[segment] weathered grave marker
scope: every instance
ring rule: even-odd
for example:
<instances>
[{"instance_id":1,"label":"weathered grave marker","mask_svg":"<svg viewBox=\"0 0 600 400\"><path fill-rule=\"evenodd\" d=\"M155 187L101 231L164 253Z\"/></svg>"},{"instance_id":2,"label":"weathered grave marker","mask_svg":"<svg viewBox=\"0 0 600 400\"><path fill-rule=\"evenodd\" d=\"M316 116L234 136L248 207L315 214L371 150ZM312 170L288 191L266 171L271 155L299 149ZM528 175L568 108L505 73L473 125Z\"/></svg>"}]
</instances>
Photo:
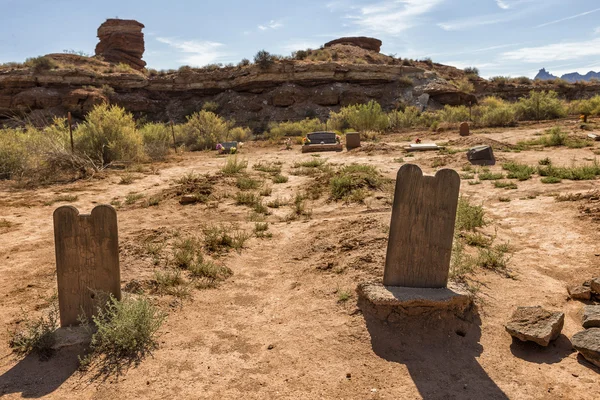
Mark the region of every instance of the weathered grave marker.
<instances>
[{"instance_id":1,"label":"weathered grave marker","mask_svg":"<svg viewBox=\"0 0 600 400\"><path fill-rule=\"evenodd\" d=\"M470 134L470 127L468 122L462 122L460 125L459 132L460 136L469 136Z\"/></svg>"},{"instance_id":2,"label":"weathered grave marker","mask_svg":"<svg viewBox=\"0 0 600 400\"><path fill-rule=\"evenodd\" d=\"M361 147L360 134L357 132L348 132L350 133L346 133L346 146L347 150L351 150L352 149Z\"/></svg>"},{"instance_id":3,"label":"weathered grave marker","mask_svg":"<svg viewBox=\"0 0 600 400\"><path fill-rule=\"evenodd\" d=\"M427 288L443 288L447 286L460 183L460 177L456 171L449 169L439 170L435 176L425 176L417 165L406 164L398 170L393 206L383 283L387 286L397 286Z\"/></svg>"},{"instance_id":4,"label":"weathered grave marker","mask_svg":"<svg viewBox=\"0 0 600 400\"><path fill-rule=\"evenodd\" d=\"M71 206L60 207L54 211L54 226L59 305L61 326L65 327L79 324L78 317L83 314L90 319L96 312L98 307L109 293L120 300L120 273L119 262L117 216L115 209L108 205L99 205L88 215L79 214L78 210Z\"/></svg>"},{"instance_id":5,"label":"weathered grave marker","mask_svg":"<svg viewBox=\"0 0 600 400\"><path fill-rule=\"evenodd\" d=\"M470 148L467 154L467 158L471 164L476 165L480 165L484 166L491 165L495 165L495 159L492 146L481 145Z\"/></svg>"}]
</instances>

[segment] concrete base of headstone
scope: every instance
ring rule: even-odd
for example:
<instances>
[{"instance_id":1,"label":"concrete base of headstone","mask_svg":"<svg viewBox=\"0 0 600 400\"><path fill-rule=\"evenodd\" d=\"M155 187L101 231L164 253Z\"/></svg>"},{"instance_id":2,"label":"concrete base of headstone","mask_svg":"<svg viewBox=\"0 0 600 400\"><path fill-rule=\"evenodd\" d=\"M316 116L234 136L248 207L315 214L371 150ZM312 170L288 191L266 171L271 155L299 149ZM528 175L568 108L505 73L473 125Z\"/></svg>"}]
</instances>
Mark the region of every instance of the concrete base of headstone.
<instances>
[{"instance_id":1,"label":"concrete base of headstone","mask_svg":"<svg viewBox=\"0 0 600 400\"><path fill-rule=\"evenodd\" d=\"M385 286L381 283L371 282L361 283L357 288L359 306L364 314L369 314L384 322L391 323L402 323L408 319L412 320L419 319L437 323L446 323L450 320L458 319L464 322L470 320L474 305L472 296L464 288L451 284L446 288L435 289L431 288L415 288L392 286Z\"/></svg>"},{"instance_id":2,"label":"concrete base of headstone","mask_svg":"<svg viewBox=\"0 0 600 400\"><path fill-rule=\"evenodd\" d=\"M84 326L78 326L74 327L64 327L57 329L54 333L55 338L55 342L51 349L58 350L69 347L78 346L86 346L90 344L92 333L90 327Z\"/></svg>"},{"instance_id":3,"label":"concrete base of headstone","mask_svg":"<svg viewBox=\"0 0 600 400\"><path fill-rule=\"evenodd\" d=\"M343 151L343 145L341 144L311 144L309 145L303 145L302 148L302 153L319 152L332 151L336 151L340 152Z\"/></svg>"}]
</instances>

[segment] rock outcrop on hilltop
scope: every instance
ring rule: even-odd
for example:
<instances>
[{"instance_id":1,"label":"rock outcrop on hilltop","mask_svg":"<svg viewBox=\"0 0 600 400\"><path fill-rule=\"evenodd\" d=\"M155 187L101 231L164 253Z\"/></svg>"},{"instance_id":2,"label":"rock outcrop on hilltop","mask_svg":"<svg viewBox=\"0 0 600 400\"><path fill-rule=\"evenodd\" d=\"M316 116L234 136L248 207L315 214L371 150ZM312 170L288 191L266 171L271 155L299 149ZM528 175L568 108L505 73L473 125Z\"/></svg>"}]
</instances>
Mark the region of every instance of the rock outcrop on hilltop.
<instances>
[{"instance_id":1,"label":"rock outcrop on hilltop","mask_svg":"<svg viewBox=\"0 0 600 400\"><path fill-rule=\"evenodd\" d=\"M589 71L587 74L583 75L577 72L564 74L560 77L560 79L564 80L570 83L583 82L581 81L588 82L593 79L600 80L600 72ZM550 73L543 67L538 73L534 79L537 80L551 80L558 79L559 77L554 75Z\"/></svg>"},{"instance_id":2,"label":"rock outcrop on hilltop","mask_svg":"<svg viewBox=\"0 0 600 400\"><path fill-rule=\"evenodd\" d=\"M381 40L375 38L363 37L344 37L342 38L336 39L329 42L324 45L325 48L330 47L337 44L348 45L359 47L366 50L373 51L379 53L381 48L382 42Z\"/></svg>"},{"instance_id":3,"label":"rock outcrop on hilltop","mask_svg":"<svg viewBox=\"0 0 600 400\"><path fill-rule=\"evenodd\" d=\"M542 68L538 73L534 79L537 80L553 80L559 77L553 75L550 73L544 68Z\"/></svg>"},{"instance_id":4,"label":"rock outcrop on hilltop","mask_svg":"<svg viewBox=\"0 0 600 400\"><path fill-rule=\"evenodd\" d=\"M104 60L114 63L124 63L129 65L136 70L142 70L146 64L142 59L145 48L144 45L144 36L142 32L144 25L135 20L107 19L98 29L98 37L100 41L97 45L95 51L96 56L101 56Z\"/></svg>"}]
</instances>

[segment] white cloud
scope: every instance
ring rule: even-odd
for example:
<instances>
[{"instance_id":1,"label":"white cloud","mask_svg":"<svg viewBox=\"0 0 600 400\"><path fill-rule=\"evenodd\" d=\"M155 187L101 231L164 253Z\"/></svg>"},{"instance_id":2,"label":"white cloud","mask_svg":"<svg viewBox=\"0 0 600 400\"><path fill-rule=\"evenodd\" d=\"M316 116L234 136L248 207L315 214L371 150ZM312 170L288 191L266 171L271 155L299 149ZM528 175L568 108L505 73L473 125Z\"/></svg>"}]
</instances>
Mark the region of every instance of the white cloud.
<instances>
[{"instance_id":1,"label":"white cloud","mask_svg":"<svg viewBox=\"0 0 600 400\"><path fill-rule=\"evenodd\" d=\"M540 63L554 61L559 61L576 59L591 56L600 56L600 38L596 38L588 41L557 43L543 46L522 48L514 51L506 52L502 54L503 59L508 60L513 60L531 63Z\"/></svg>"},{"instance_id":2,"label":"white cloud","mask_svg":"<svg viewBox=\"0 0 600 400\"><path fill-rule=\"evenodd\" d=\"M600 11L600 8L588 11L578 14L564 18L545 23L536 26L535 28L545 27L546 26L577 18L591 14Z\"/></svg>"},{"instance_id":3,"label":"white cloud","mask_svg":"<svg viewBox=\"0 0 600 400\"><path fill-rule=\"evenodd\" d=\"M496 2L499 8L504 9L509 9L510 7L511 6L504 1L502 0L496 0Z\"/></svg>"},{"instance_id":4,"label":"white cloud","mask_svg":"<svg viewBox=\"0 0 600 400\"><path fill-rule=\"evenodd\" d=\"M178 61L191 66L201 66L222 61L226 57L230 54L222 51L223 45L222 43L207 41L187 40L183 40L161 37L157 37L156 40L160 42L168 45L182 53L184 53Z\"/></svg>"},{"instance_id":5,"label":"white cloud","mask_svg":"<svg viewBox=\"0 0 600 400\"><path fill-rule=\"evenodd\" d=\"M275 30L280 28L284 26L280 21L272 20L267 24L263 25L258 25L258 29L262 31L265 31L271 29Z\"/></svg>"},{"instance_id":6,"label":"white cloud","mask_svg":"<svg viewBox=\"0 0 600 400\"><path fill-rule=\"evenodd\" d=\"M375 34L380 34L397 35L406 30L419 24L419 17L431 11L445 0L386 0L379 3L365 6L357 7L358 12L345 16L348 18L363 31Z\"/></svg>"},{"instance_id":7,"label":"white cloud","mask_svg":"<svg viewBox=\"0 0 600 400\"><path fill-rule=\"evenodd\" d=\"M439 27L447 31L454 31L463 30L479 26L488 25L511 21L519 18L522 16L522 12L515 12L508 14L502 13L490 15L481 15L468 18L445 22L437 24Z\"/></svg>"}]
</instances>

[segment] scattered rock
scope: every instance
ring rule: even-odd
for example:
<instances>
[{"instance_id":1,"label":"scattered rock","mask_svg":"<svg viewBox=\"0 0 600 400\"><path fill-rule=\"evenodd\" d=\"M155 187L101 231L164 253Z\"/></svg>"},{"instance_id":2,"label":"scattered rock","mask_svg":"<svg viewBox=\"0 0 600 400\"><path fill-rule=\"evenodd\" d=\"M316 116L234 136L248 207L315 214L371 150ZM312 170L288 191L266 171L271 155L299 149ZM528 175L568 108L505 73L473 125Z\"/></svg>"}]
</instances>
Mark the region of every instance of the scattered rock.
<instances>
[{"instance_id":1,"label":"scattered rock","mask_svg":"<svg viewBox=\"0 0 600 400\"><path fill-rule=\"evenodd\" d=\"M586 286L578 286L574 285L572 286L568 286L567 289L569 294L572 299L577 300L590 300L591 298L591 291L590 287Z\"/></svg>"},{"instance_id":2,"label":"scattered rock","mask_svg":"<svg viewBox=\"0 0 600 400\"><path fill-rule=\"evenodd\" d=\"M460 125L459 132L460 136L470 136L470 127L468 122L462 122Z\"/></svg>"},{"instance_id":3,"label":"scattered rock","mask_svg":"<svg viewBox=\"0 0 600 400\"><path fill-rule=\"evenodd\" d=\"M600 368L600 328L592 328L585 331L580 332L574 335L571 341L575 349L588 361Z\"/></svg>"},{"instance_id":4,"label":"scattered rock","mask_svg":"<svg viewBox=\"0 0 600 400\"><path fill-rule=\"evenodd\" d=\"M471 164L476 165L494 165L496 163L492 147L487 145L481 145L470 148L467 154L467 158Z\"/></svg>"},{"instance_id":5,"label":"scattered rock","mask_svg":"<svg viewBox=\"0 0 600 400\"><path fill-rule=\"evenodd\" d=\"M350 45L362 48L366 50L373 51L379 53L381 48L382 42L381 40L375 38L363 37L345 37L333 40L325 44L324 47L330 47L337 44Z\"/></svg>"},{"instance_id":6,"label":"scattered rock","mask_svg":"<svg viewBox=\"0 0 600 400\"><path fill-rule=\"evenodd\" d=\"M194 195L184 195L180 198L179 202L181 205L185 205L194 204L198 202L198 197Z\"/></svg>"},{"instance_id":7,"label":"scattered rock","mask_svg":"<svg viewBox=\"0 0 600 400\"><path fill-rule=\"evenodd\" d=\"M592 279L591 284L591 290L594 294L599 295L600 295L600 277Z\"/></svg>"},{"instance_id":8,"label":"scattered rock","mask_svg":"<svg viewBox=\"0 0 600 400\"><path fill-rule=\"evenodd\" d=\"M546 310L539 306L533 307L518 307L505 328L510 335L522 341L532 341L542 346L547 346L560 335L564 324L564 313L560 312L551 312Z\"/></svg>"},{"instance_id":9,"label":"scattered rock","mask_svg":"<svg viewBox=\"0 0 600 400\"><path fill-rule=\"evenodd\" d=\"M274 349L275 346L273 344L269 344L271 345L268 345L267 349L270 350Z\"/></svg>"},{"instance_id":10,"label":"scattered rock","mask_svg":"<svg viewBox=\"0 0 600 400\"><path fill-rule=\"evenodd\" d=\"M588 305L584 307L583 314L583 327L587 329L590 328L600 328L600 305Z\"/></svg>"},{"instance_id":11,"label":"scattered rock","mask_svg":"<svg viewBox=\"0 0 600 400\"><path fill-rule=\"evenodd\" d=\"M100 41L97 45L95 51L96 56L101 56L107 61L115 63L125 63L138 70L142 70L146 64L142 59L143 54L145 49L144 44L144 36L142 32L144 25L134 20L108 19L98 28L98 37Z\"/></svg>"}]
</instances>

